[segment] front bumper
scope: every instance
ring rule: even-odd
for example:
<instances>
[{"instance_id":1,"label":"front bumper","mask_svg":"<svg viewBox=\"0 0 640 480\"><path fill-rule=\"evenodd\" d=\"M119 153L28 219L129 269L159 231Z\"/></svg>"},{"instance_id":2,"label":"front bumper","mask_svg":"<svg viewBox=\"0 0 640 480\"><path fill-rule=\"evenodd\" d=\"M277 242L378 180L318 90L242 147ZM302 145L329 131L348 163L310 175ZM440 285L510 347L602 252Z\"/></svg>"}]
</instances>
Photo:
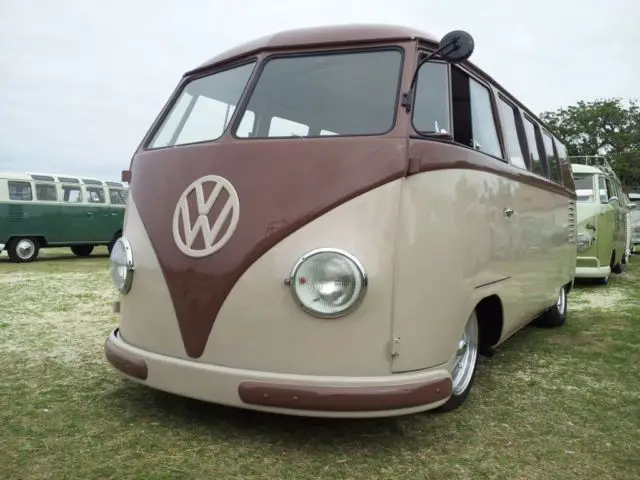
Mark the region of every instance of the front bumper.
<instances>
[{"instance_id":1,"label":"front bumper","mask_svg":"<svg viewBox=\"0 0 640 480\"><path fill-rule=\"evenodd\" d=\"M338 377L280 374L231 368L180 359L146 351L127 344L121 337L116 327L105 341L105 356L112 366L125 377L159 390L214 403L248 409L302 416L348 418L387 417L414 413L435 408L443 404L451 395L452 384L449 372L442 367L418 372L377 377Z\"/></svg>"},{"instance_id":2,"label":"front bumper","mask_svg":"<svg viewBox=\"0 0 640 480\"><path fill-rule=\"evenodd\" d=\"M0 254L3 251L6 245L4 243L0 243Z\"/></svg>"},{"instance_id":3,"label":"front bumper","mask_svg":"<svg viewBox=\"0 0 640 480\"><path fill-rule=\"evenodd\" d=\"M610 266L603 266L599 267L576 267L576 271L575 278L602 278L607 276L611 274L611 270Z\"/></svg>"}]
</instances>

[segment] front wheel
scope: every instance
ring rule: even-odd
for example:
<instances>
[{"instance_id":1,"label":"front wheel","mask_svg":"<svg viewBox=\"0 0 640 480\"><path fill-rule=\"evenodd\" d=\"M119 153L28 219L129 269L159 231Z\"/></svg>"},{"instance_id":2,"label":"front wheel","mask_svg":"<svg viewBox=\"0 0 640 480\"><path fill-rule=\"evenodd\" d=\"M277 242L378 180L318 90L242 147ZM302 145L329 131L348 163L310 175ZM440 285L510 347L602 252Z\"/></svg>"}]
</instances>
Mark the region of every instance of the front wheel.
<instances>
[{"instance_id":1,"label":"front wheel","mask_svg":"<svg viewBox=\"0 0 640 480\"><path fill-rule=\"evenodd\" d=\"M462 336L458 343L452 370L451 374L452 378L452 394L448 401L438 408L437 410L444 412L454 410L464 403L470 392L475 376L478 358L479 346L479 334L477 317L475 311L469 317Z\"/></svg>"},{"instance_id":2,"label":"front wheel","mask_svg":"<svg viewBox=\"0 0 640 480\"><path fill-rule=\"evenodd\" d=\"M38 255L40 247L37 239L28 237L24 237L20 238L13 238L9 243L7 247L8 256L12 262L30 262L36 259Z\"/></svg>"}]
</instances>

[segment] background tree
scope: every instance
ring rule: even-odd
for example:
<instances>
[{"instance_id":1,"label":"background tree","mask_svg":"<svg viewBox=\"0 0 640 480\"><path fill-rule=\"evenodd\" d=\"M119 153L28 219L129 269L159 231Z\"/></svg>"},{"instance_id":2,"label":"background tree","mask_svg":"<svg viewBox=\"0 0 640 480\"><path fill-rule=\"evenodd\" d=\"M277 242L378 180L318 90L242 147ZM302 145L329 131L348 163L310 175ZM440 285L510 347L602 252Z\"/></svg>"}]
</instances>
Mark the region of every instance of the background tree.
<instances>
[{"instance_id":1,"label":"background tree","mask_svg":"<svg viewBox=\"0 0 640 480\"><path fill-rule=\"evenodd\" d=\"M594 155L598 154L606 156L623 184L628 188L640 190L640 105L634 100L626 102L619 98L580 101L573 105L541 113L540 117L558 137L562 138L570 155Z\"/></svg>"}]
</instances>

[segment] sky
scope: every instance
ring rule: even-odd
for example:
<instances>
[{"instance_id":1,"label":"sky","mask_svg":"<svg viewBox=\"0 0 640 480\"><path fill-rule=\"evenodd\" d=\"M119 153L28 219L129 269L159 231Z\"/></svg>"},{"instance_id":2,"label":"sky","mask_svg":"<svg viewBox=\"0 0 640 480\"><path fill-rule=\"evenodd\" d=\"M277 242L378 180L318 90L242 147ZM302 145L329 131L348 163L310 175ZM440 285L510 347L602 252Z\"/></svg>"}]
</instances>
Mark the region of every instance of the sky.
<instances>
[{"instance_id":1,"label":"sky","mask_svg":"<svg viewBox=\"0 0 640 480\"><path fill-rule=\"evenodd\" d=\"M640 98L640 1L636 0L335 0L310 1L264 0L112 0L105 2L85 0L0 0L0 171L35 171L93 176L108 180L119 180L121 170L128 168L131 156L183 73L238 43L285 29L328 24L369 23L399 24L421 29L440 37L452 29L464 29L473 35L476 47L471 60L536 113L602 97Z\"/></svg>"}]
</instances>

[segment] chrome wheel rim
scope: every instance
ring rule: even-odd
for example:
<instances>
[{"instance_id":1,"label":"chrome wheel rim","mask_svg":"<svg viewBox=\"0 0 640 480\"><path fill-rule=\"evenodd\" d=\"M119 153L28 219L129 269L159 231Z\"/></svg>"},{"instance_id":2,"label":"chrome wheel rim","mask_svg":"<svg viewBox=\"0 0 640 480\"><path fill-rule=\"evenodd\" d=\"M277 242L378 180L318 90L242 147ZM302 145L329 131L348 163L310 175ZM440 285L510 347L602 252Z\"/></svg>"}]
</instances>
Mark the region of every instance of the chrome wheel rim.
<instances>
[{"instance_id":1,"label":"chrome wheel rim","mask_svg":"<svg viewBox=\"0 0 640 480\"><path fill-rule=\"evenodd\" d=\"M471 381L475 367L478 350L478 330L475 312L469 319L465 327L465 330L458 344L452 371L452 391L453 395L460 395L467 389Z\"/></svg>"},{"instance_id":2,"label":"chrome wheel rim","mask_svg":"<svg viewBox=\"0 0 640 480\"><path fill-rule=\"evenodd\" d=\"M35 246L34 242L28 239L22 239L17 242L16 248L16 254L19 258L23 260L27 260L32 257L35 252Z\"/></svg>"},{"instance_id":3,"label":"chrome wheel rim","mask_svg":"<svg viewBox=\"0 0 640 480\"><path fill-rule=\"evenodd\" d=\"M564 288L562 288L561 287L559 296L557 302L557 308L559 313L563 315L565 307L566 301L566 293Z\"/></svg>"}]
</instances>

